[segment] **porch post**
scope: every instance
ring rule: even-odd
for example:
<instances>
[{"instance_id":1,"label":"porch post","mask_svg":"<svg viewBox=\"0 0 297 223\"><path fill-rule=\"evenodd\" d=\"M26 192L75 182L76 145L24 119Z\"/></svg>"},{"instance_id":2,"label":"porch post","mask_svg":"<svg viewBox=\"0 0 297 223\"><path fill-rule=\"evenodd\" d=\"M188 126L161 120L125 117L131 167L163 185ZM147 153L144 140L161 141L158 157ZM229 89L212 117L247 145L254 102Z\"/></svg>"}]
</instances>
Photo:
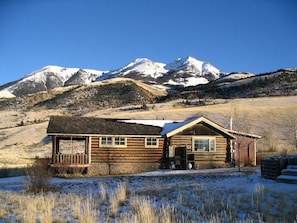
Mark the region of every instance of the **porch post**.
<instances>
[{"instance_id":1,"label":"porch post","mask_svg":"<svg viewBox=\"0 0 297 223\"><path fill-rule=\"evenodd\" d=\"M90 136L88 136L86 140L87 146L88 161L88 164L91 164L91 145L92 137Z\"/></svg>"},{"instance_id":2,"label":"porch post","mask_svg":"<svg viewBox=\"0 0 297 223\"><path fill-rule=\"evenodd\" d=\"M254 139L254 162L253 163L256 167L257 163L257 152L256 143L256 139Z\"/></svg>"},{"instance_id":3,"label":"porch post","mask_svg":"<svg viewBox=\"0 0 297 223\"><path fill-rule=\"evenodd\" d=\"M163 169L168 169L169 167L169 140L165 135L164 137L163 148L162 157L160 161L160 168Z\"/></svg>"},{"instance_id":4,"label":"porch post","mask_svg":"<svg viewBox=\"0 0 297 223\"><path fill-rule=\"evenodd\" d=\"M230 163L231 161L231 143L229 138L227 138L227 142L226 151L227 149L226 154L226 163Z\"/></svg>"},{"instance_id":5,"label":"porch post","mask_svg":"<svg viewBox=\"0 0 297 223\"><path fill-rule=\"evenodd\" d=\"M53 135L52 138L52 163L54 163L55 156L56 152L56 135Z\"/></svg>"}]
</instances>

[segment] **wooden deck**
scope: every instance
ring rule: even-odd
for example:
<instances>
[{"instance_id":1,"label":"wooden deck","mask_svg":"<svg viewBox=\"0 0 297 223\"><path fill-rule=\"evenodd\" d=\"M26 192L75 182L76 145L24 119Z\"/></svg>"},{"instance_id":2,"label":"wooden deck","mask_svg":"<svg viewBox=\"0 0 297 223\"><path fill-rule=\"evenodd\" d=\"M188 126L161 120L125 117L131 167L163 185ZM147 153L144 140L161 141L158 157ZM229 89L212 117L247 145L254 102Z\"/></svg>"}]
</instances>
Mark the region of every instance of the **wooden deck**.
<instances>
[{"instance_id":1,"label":"wooden deck","mask_svg":"<svg viewBox=\"0 0 297 223\"><path fill-rule=\"evenodd\" d=\"M51 165L53 167L59 167L63 166L72 167L87 167L90 165L89 161L88 154L55 154L53 157L53 161Z\"/></svg>"}]
</instances>

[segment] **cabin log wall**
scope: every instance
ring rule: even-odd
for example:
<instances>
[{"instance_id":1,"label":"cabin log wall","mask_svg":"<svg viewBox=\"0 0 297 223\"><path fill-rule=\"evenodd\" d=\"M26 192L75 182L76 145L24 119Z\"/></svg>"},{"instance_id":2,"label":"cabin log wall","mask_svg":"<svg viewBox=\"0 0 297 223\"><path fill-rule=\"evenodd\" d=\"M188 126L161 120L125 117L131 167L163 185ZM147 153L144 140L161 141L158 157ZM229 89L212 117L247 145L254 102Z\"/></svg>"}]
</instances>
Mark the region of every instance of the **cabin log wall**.
<instances>
[{"instance_id":1,"label":"cabin log wall","mask_svg":"<svg viewBox=\"0 0 297 223\"><path fill-rule=\"evenodd\" d=\"M220 135L212 136L210 137L215 137L216 148L216 152L193 152L192 149L192 140L193 136L185 135L175 135L170 138L170 146L173 146L174 148L187 146L187 155L192 154L194 155L194 168L204 168L221 167L226 165L227 140L227 139Z\"/></svg>"},{"instance_id":2,"label":"cabin log wall","mask_svg":"<svg viewBox=\"0 0 297 223\"><path fill-rule=\"evenodd\" d=\"M91 164L88 171L88 175L93 176L103 175L122 174L141 172L151 170L158 169L160 165L160 160L162 156L163 151L164 138L158 138L159 143L157 148L145 148L145 137L127 137L127 145L124 147L104 147L100 146L100 137L91 137L90 141L91 159Z\"/></svg>"},{"instance_id":3,"label":"cabin log wall","mask_svg":"<svg viewBox=\"0 0 297 223\"><path fill-rule=\"evenodd\" d=\"M127 146L123 147L100 147L100 137L92 137L91 142L91 162L94 163L159 163L162 156L163 150L163 145L164 139L159 137L159 143L158 148L145 148L145 138L135 137L127 137Z\"/></svg>"}]
</instances>

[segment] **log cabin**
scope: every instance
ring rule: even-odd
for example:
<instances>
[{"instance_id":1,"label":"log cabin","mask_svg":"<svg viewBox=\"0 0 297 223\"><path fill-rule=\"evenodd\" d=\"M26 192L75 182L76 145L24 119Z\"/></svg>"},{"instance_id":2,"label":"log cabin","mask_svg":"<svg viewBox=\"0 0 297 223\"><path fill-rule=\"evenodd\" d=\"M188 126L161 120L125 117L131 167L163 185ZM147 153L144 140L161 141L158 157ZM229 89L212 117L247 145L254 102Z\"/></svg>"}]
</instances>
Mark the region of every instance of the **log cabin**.
<instances>
[{"instance_id":1,"label":"log cabin","mask_svg":"<svg viewBox=\"0 0 297 223\"><path fill-rule=\"evenodd\" d=\"M167 145L164 149L166 156L164 157L169 157L169 163L175 163L178 156L181 169L191 168L200 169L210 168L229 167L237 165L256 165L256 140L261 138L260 136L252 134L227 129L204 117L200 117L187 120L183 122L173 123L166 123L161 133Z\"/></svg>"},{"instance_id":2,"label":"log cabin","mask_svg":"<svg viewBox=\"0 0 297 223\"><path fill-rule=\"evenodd\" d=\"M198 169L209 168L228 167L236 165L236 163L244 164L248 161L251 164L255 164L256 158L256 141L260 136L229 130L203 117L186 120L177 122L165 120L129 120L85 117L51 116L48 126L47 133L52 139L52 150L51 165L57 172L62 171L79 170L91 176L109 175L131 173L160 169L190 169L194 168Z\"/></svg>"}]
</instances>

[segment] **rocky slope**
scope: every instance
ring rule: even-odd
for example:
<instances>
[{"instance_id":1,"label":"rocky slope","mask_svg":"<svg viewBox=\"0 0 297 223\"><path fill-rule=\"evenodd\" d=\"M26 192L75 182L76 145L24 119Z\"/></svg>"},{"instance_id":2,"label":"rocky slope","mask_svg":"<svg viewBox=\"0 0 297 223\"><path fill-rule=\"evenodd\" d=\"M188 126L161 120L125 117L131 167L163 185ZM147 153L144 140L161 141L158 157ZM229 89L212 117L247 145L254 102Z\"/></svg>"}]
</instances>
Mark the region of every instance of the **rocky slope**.
<instances>
[{"instance_id":1,"label":"rocky slope","mask_svg":"<svg viewBox=\"0 0 297 223\"><path fill-rule=\"evenodd\" d=\"M169 88L172 86L192 86L200 84L204 84L217 79L225 75L224 73L210 64L196 59L192 57L187 57L182 59L180 58L172 62L167 64L153 61L146 58L139 58L120 68L112 71L100 71L87 69L71 68L67 68L55 66L47 66L31 73L18 80L0 86L0 98L7 98L16 96L20 96L53 89L58 87L62 87L74 85L81 85L88 84L95 81L102 81L118 77L123 77L130 78L150 84L165 86Z\"/></svg>"},{"instance_id":2,"label":"rocky slope","mask_svg":"<svg viewBox=\"0 0 297 223\"><path fill-rule=\"evenodd\" d=\"M29 110L42 108L43 109L52 110L59 109L76 115L80 115L97 110L109 108L114 108L128 105L132 105L141 108L144 104L157 102L156 101L159 97L166 96L166 91L155 88L151 86L135 80L127 78L116 78L100 82L95 82L84 85L73 85L66 87L55 88L49 91L44 91L33 94L25 95L21 97L16 97L4 100L0 100L0 110L15 109Z\"/></svg>"}]
</instances>

